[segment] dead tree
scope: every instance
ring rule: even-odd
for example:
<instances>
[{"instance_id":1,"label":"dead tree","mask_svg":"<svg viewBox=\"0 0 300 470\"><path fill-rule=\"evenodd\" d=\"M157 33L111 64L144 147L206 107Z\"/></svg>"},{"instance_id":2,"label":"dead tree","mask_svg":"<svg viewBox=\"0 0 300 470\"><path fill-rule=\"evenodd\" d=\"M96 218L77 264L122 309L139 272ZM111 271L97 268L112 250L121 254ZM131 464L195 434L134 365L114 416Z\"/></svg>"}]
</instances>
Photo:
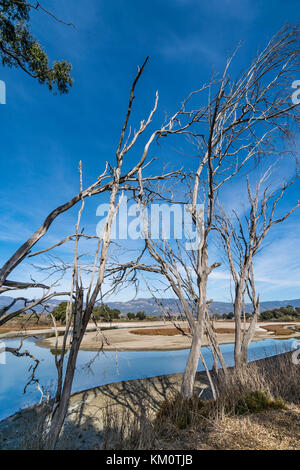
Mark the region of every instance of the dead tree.
<instances>
[{"instance_id":1,"label":"dead tree","mask_svg":"<svg viewBox=\"0 0 300 470\"><path fill-rule=\"evenodd\" d=\"M182 306L183 311L189 323L192 334L192 344L183 379L181 392L184 398L192 398L194 383L204 333L207 326L208 310L207 285L210 274L220 265L219 260L209 265L208 256L208 248L214 226L216 200L221 197L223 188L244 169L253 170L258 163L270 155L277 155L281 152L286 138L291 136L299 118L297 105L292 104L290 97L286 90L292 82L299 63L299 28L285 27L271 39L264 50L258 54L243 74L235 81L231 80L229 74L232 58L227 63L221 79L214 78L195 95L196 102L193 114L197 116L191 126L183 132L196 149L198 160L196 171L185 171L186 177L185 182L189 184L190 190L185 202L190 205L193 226L197 229L199 235L198 246L190 255L183 257L176 243L172 245L164 240L159 244L151 240L151 233L146 237L145 248L155 262L153 266L148 264L139 257L135 265L131 264L127 266L127 276L140 270L162 274ZM146 207L148 203L141 183L139 196L142 206ZM206 91L208 95L204 101L207 105L197 106L199 99ZM204 210L199 212L197 203L203 204ZM280 149L273 144L280 140Z\"/></svg>"},{"instance_id":2,"label":"dead tree","mask_svg":"<svg viewBox=\"0 0 300 470\"><path fill-rule=\"evenodd\" d=\"M72 267L72 277L66 313L66 327L60 350L56 355L56 364L58 375L58 380L47 441L47 446L50 450L55 448L63 425L66 418L79 349L88 324L92 316L93 309L101 293L103 282L106 276L107 266L111 242L112 226L119 209L125 191L136 191L141 181L145 184L161 180L165 180L173 176L173 173L150 176L145 176L141 179L141 175L152 161L148 159L149 150L153 141L163 135L184 133L198 117L197 113L185 115L184 110L190 96L184 101L179 110L163 125L152 133L146 141L141 155L136 163L123 174L123 163L128 152L133 149L138 139L146 130L150 124L158 105L158 93L156 96L154 105L147 119L141 122L139 127L132 137L125 135L128 129L131 114L135 88L147 61L143 65L139 70L131 88L128 108L116 153L115 167L110 166L112 175L110 183L105 183L100 192L106 191L109 197L109 208L105 221L102 235L98 237L97 245L94 256L94 263L90 271L90 280L88 286L84 286L81 279L82 268L80 262L79 243L82 238L96 238L82 234L80 229L81 217L85 204L86 193L83 189L82 176L82 169L80 164L80 194L81 205L79 210L75 233L67 237L45 250L41 250L33 255L47 252L71 240L75 243L74 254L74 261ZM65 353L69 345L69 353L66 359ZM72 311L74 302L74 314ZM70 345L67 343L70 337Z\"/></svg>"},{"instance_id":3,"label":"dead tree","mask_svg":"<svg viewBox=\"0 0 300 470\"><path fill-rule=\"evenodd\" d=\"M195 307L191 310L185 293L189 292L191 275L188 270L184 270L187 283L183 284L184 278L177 268L177 251L173 248L166 250L162 247L157 248L150 238L146 239L146 248L156 262L151 272L161 273L167 280L182 305L184 313L192 324L192 345L182 386L183 397L191 397L203 338L208 318L207 282L210 274L219 265L218 261L210 265L208 261L208 245L214 225L216 199L224 186L244 168L249 167L270 153L276 153L272 142L283 135L290 135L291 127L288 123L293 123L297 115L296 105L292 104L286 93L286 85L292 82L299 55L299 29L286 27L276 35L236 82L229 79L230 59L220 80L214 76L210 83L188 97L177 112L162 126L150 135L136 164L122 174L123 164L127 153L134 148L138 139L148 127L157 108L158 96L146 121L142 121L137 131L125 141L134 97L134 91L145 65L141 67L132 85L128 108L116 154L115 166L107 165L105 170L90 187L84 190L82 180L78 195L51 213L45 220L43 224L7 262L0 271L0 288L18 264L29 254L33 247L47 231L56 217L76 204L81 203L74 240L75 248L72 282L63 349L57 363L59 378L50 428L48 446L55 448L67 411L79 348L95 303L100 293L105 275L111 242L112 224L119 207L122 191L136 188L142 205L146 186L152 179L144 176L149 163L148 156L150 146L157 139L175 134L187 136L197 150L197 169L185 175L191 186L190 200L192 221L199 233L199 244L192 255L194 270L190 295ZM93 274L86 293L81 281L78 250L80 235L79 226L86 197L103 193L109 194L110 208L106 218L103 235L97 246ZM66 366L66 375L62 373L68 332L72 330L72 340ZM207 92L204 105L198 105L202 93ZM186 104L196 100L194 108L186 111ZM198 202L205 204L203 213L198 210ZM149 271L149 267L139 259L139 265ZM75 304L75 314L71 315L73 300Z\"/></svg>"},{"instance_id":4,"label":"dead tree","mask_svg":"<svg viewBox=\"0 0 300 470\"><path fill-rule=\"evenodd\" d=\"M37 287L45 289L43 295L37 300L30 302L24 299L24 307L15 311L10 310L15 302L1 312L1 325L24 312L30 311L38 305L42 305L55 296L68 294L70 300L68 304L66 327L62 351L60 357L56 362L58 373L58 382L47 445L51 448L55 448L59 434L65 419L74 375L77 357L81 342L103 283L111 240L111 228L119 208L123 192L138 186L138 172L147 168L153 160L148 157L149 150L152 144L157 138L171 134L180 134L186 131L197 117L197 113L185 115L183 110L193 94L186 99L175 113L160 127L153 131L147 139L142 151L135 164L123 171L123 164L129 152L134 150L137 142L150 126L158 104L158 93L156 93L154 104L146 120L142 120L138 128L131 134L129 125L136 86L143 72L147 62L147 58L135 77L131 88L128 106L115 157L115 165L107 162L104 170L91 185L84 190L81 171L80 189L77 195L50 213L46 218L41 226L9 259L0 270L0 286L1 292L17 288ZM26 257L46 252L53 248L61 245L68 241L73 241L75 245L74 264L72 270L72 284L68 293L64 292L60 293L50 292L49 287L35 283L25 284L6 280ZM98 241L95 257L95 262L90 283L86 292L81 282L78 263L78 249L79 241L82 237L91 238L79 232L80 221L86 198L103 193L107 193L110 207L106 218L102 237ZM79 203L80 207L76 229L76 233L66 237L49 248L32 253L32 249L41 238L45 236L54 220L59 216ZM63 369L65 360L64 355L66 348L68 334L72 330L72 341L64 376ZM163 174L145 177L144 182L165 180L173 174ZM72 315L72 302L75 302L75 314ZM182 118L180 123L179 116Z\"/></svg>"},{"instance_id":5,"label":"dead tree","mask_svg":"<svg viewBox=\"0 0 300 470\"><path fill-rule=\"evenodd\" d=\"M247 178L248 208L242 219L235 211L234 214L235 224L224 214L217 217L217 228L221 238L234 284L235 351L234 349L235 364L239 367L247 362L247 354L249 345L253 338L259 314L260 298L256 291L254 269L254 257L261 249L264 241L274 226L285 221L300 206L300 202L279 217L277 215L278 205L284 197L287 190L297 181L298 176L283 184L280 189L274 188L274 183L268 181L273 176L274 164L260 178L254 191L252 191L248 176ZM242 329L242 309L244 297L247 291L253 306L253 315L248 329Z\"/></svg>"},{"instance_id":6,"label":"dead tree","mask_svg":"<svg viewBox=\"0 0 300 470\"><path fill-rule=\"evenodd\" d=\"M25 289L31 287L44 288L48 287L34 283L23 283L15 281L9 281L7 278L11 275L14 270L24 259L32 254L32 249L47 233L55 219L88 197L104 193L112 193L115 186L115 175L111 175L110 166L107 162L104 172L100 174L93 183L86 188L81 187L80 192L71 199L58 207L48 214L43 223L29 238L25 243L21 245L5 263L0 270L0 293L13 289ZM140 127L134 134L130 142L128 142L122 147L126 130L128 126L128 122L131 112L131 108L134 98L134 90L148 60L147 58L137 75L131 91L130 102L117 153L117 158L122 163L124 155L131 150L140 136L148 127L157 109L158 97L157 93L154 106L147 120L141 122ZM119 176L118 185L134 182L137 169L142 166L146 159L150 145L160 132L167 133L176 123L177 112L163 128L154 132L149 139L139 163L127 172ZM36 305L37 301L33 301L31 305L26 305L22 311L18 311L11 315L0 319L2 325L13 317L25 312ZM39 300L38 304L42 304L56 295L52 292L51 297L43 294ZM72 239L72 235L66 238ZM22 300L22 296L20 298L16 300ZM59 244L63 244L62 240Z\"/></svg>"}]
</instances>

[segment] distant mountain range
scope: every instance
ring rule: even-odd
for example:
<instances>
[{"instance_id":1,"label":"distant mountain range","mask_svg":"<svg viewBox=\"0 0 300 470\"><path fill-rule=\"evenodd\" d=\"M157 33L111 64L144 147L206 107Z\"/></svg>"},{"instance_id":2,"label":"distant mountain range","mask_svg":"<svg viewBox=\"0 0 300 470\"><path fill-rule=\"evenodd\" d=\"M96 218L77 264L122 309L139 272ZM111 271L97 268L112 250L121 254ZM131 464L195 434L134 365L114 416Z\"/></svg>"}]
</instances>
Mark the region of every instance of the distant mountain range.
<instances>
[{"instance_id":1,"label":"distant mountain range","mask_svg":"<svg viewBox=\"0 0 300 470\"><path fill-rule=\"evenodd\" d=\"M136 313L139 311L144 311L148 315L158 315L162 314L162 308L167 310L171 313L179 313L181 310L180 306L177 300L173 299L157 299L156 301L152 298L142 298L124 302L107 302L110 308L114 308L118 309L123 313L131 312ZM295 300L272 301L261 302L261 312L263 311L286 306L291 305L295 307L300 307L300 299L293 299ZM220 315L229 313L233 311L233 305L229 302L213 302L211 305L211 309L215 314ZM245 312L250 313L253 311L252 304L245 304Z\"/></svg>"},{"instance_id":2,"label":"distant mountain range","mask_svg":"<svg viewBox=\"0 0 300 470\"><path fill-rule=\"evenodd\" d=\"M174 299L157 299L156 301L152 298L140 298L124 302L106 302L109 307L112 308L118 309L123 313L131 312L135 314L140 311L144 311L148 315L162 315L162 310L166 310L170 313L178 313L181 311L179 303ZM300 299L292 299L294 300L271 301L261 302L261 311L269 310L290 305L296 307L300 307ZM215 314L220 315L229 313L233 311L233 305L229 302L213 302L211 305L211 309ZM5 306L9 305L12 302L13 298L8 296L0 296L0 309ZM54 308L62 301L58 299L52 299L46 303L50 307ZM23 301L18 301L13 305L13 310L17 310L23 307ZM252 312L252 304L245 304L245 310L247 314ZM37 311L40 312L44 309L38 306Z\"/></svg>"},{"instance_id":3,"label":"distant mountain range","mask_svg":"<svg viewBox=\"0 0 300 470\"><path fill-rule=\"evenodd\" d=\"M7 306L8 305L14 300L11 296L0 296L0 309ZM53 309L62 301L57 299L56 299L52 299L47 302L48 306ZM13 305L11 311L15 311L24 307L24 302L19 300ZM43 311L43 307L42 306L38 306L34 309L38 312L42 312Z\"/></svg>"}]
</instances>

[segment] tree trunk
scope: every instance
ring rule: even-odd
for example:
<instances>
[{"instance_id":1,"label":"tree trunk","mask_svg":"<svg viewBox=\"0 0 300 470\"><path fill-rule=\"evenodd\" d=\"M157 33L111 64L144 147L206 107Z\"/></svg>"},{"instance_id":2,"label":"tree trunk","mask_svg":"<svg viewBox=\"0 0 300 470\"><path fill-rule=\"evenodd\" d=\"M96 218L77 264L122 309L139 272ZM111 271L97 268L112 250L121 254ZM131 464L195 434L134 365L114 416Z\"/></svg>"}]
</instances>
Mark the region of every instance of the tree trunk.
<instances>
[{"instance_id":1,"label":"tree trunk","mask_svg":"<svg viewBox=\"0 0 300 470\"><path fill-rule=\"evenodd\" d=\"M211 345L211 349L214 357L214 361L216 364L216 373L218 373L218 361L220 361L220 363L225 375L227 375L227 367L222 353L218 342L217 336L209 320L208 315L207 316L206 320L207 336L209 341Z\"/></svg>"},{"instance_id":2,"label":"tree trunk","mask_svg":"<svg viewBox=\"0 0 300 470\"><path fill-rule=\"evenodd\" d=\"M68 358L66 372L63 381L63 386L61 391L61 385L57 387L57 392L52 412L49 432L47 438L47 448L50 450L55 450L61 430L65 421L68 410L69 401L71 393L74 376L76 368L76 364L79 350L90 316L90 311L85 311L84 319L82 316L82 298L80 304L81 308L75 314L74 319L72 339L69 357ZM61 378L63 377L63 361L60 366Z\"/></svg>"},{"instance_id":3,"label":"tree trunk","mask_svg":"<svg viewBox=\"0 0 300 470\"><path fill-rule=\"evenodd\" d=\"M235 342L234 355L235 365L236 367L240 367L242 363L241 350L242 345L241 312L241 292L240 285L236 287L236 291L234 307L235 327Z\"/></svg>"},{"instance_id":4,"label":"tree trunk","mask_svg":"<svg viewBox=\"0 0 300 470\"><path fill-rule=\"evenodd\" d=\"M55 450L61 430L65 420L67 414L68 408L76 365L77 357L81 342L81 339L73 339L67 366L64 382L63 389L58 403L54 405L54 409L52 414L50 428L47 440L47 448L50 450Z\"/></svg>"},{"instance_id":5,"label":"tree trunk","mask_svg":"<svg viewBox=\"0 0 300 470\"><path fill-rule=\"evenodd\" d=\"M244 336L242 344L241 353L243 363L247 363L248 361L248 351L249 345L251 342L254 336L258 318L259 314L260 306L259 301L258 301L255 306L255 307L252 320L246 333Z\"/></svg>"},{"instance_id":6,"label":"tree trunk","mask_svg":"<svg viewBox=\"0 0 300 470\"><path fill-rule=\"evenodd\" d=\"M183 378L181 389L181 394L183 398L188 399L193 397L194 392L194 388L195 378L199 361L199 357L202 343L201 332L199 328L195 328L195 331L192 338L192 342L190 351Z\"/></svg>"}]
</instances>

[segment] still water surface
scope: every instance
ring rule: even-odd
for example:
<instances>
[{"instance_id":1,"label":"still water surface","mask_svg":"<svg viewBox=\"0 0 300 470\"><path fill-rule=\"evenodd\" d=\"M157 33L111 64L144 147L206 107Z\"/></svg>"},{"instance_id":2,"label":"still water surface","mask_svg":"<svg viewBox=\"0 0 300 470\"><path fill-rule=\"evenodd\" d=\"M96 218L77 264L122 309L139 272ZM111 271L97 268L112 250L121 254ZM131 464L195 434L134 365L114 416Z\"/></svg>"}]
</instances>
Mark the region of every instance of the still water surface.
<instances>
[{"instance_id":1,"label":"still water surface","mask_svg":"<svg viewBox=\"0 0 300 470\"><path fill-rule=\"evenodd\" d=\"M116 353L109 351L100 354L90 351L80 351L72 390L74 392L118 381L150 377L184 371L188 355L188 350L178 350L176 351L156 351L120 352ZM16 412L39 401L41 396L34 385L28 388L25 395L23 391L30 373L28 369L32 363L29 358L16 358L10 354L6 354L6 365L0 364L0 420L11 415ZM40 348L36 343L36 338L29 338L24 341L23 348L28 350L41 361L36 374L42 387L46 390L54 390L56 375L56 369L53 355L49 349ZM293 339L283 340L266 339L251 344L249 350L249 360L255 360L292 350ZM233 365L233 344L220 345L227 365ZM212 357L208 348L204 347L202 350L208 365L212 367ZM19 339L5 340L6 346L17 347L20 343ZM198 370L203 370L203 365L199 364Z\"/></svg>"}]
</instances>

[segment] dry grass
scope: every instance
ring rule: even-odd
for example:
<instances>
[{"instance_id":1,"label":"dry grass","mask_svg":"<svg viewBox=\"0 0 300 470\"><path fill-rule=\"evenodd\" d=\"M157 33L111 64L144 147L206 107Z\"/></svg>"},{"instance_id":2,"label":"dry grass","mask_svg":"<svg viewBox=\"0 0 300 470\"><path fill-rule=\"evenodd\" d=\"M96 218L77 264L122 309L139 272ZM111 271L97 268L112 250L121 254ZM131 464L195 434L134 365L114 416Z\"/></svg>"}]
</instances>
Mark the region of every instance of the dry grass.
<instances>
[{"instance_id":1,"label":"dry grass","mask_svg":"<svg viewBox=\"0 0 300 470\"><path fill-rule=\"evenodd\" d=\"M290 405L284 410L277 410L271 409L257 413L245 415L226 415L222 418L215 419L204 414L202 408L195 405L196 400L193 400L193 411L197 411L198 417L197 421L194 414L193 421L187 426L181 426L182 422L176 423L167 416L162 419L160 415L154 420L146 416L131 415L127 410L113 412L106 410L107 421L102 440L96 448L110 450L139 450L143 449L160 450L206 450L210 449L243 450L249 449L256 450L300 449L300 407ZM178 411L177 416L182 420L182 416Z\"/></svg>"},{"instance_id":2,"label":"dry grass","mask_svg":"<svg viewBox=\"0 0 300 470\"><path fill-rule=\"evenodd\" d=\"M48 329L52 327L53 325L52 323L44 321L37 323L35 319L35 321L30 321L26 321L13 322L13 321L8 322L8 326L0 326L0 334L2 334L14 331L15 332L30 330L37 330ZM57 322L57 327L65 326L61 323L61 322Z\"/></svg>"},{"instance_id":3,"label":"dry grass","mask_svg":"<svg viewBox=\"0 0 300 470\"><path fill-rule=\"evenodd\" d=\"M218 334L234 334L235 332L236 331L232 328L214 328L214 331Z\"/></svg>"},{"instance_id":4,"label":"dry grass","mask_svg":"<svg viewBox=\"0 0 300 470\"><path fill-rule=\"evenodd\" d=\"M9 333L7 332L14 331L10 328L0 327L0 334Z\"/></svg>"},{"instance_id":5,"label":"dry grass","mask_svg":"<svg viewBox=\"0 0 300 470\"><path fill-rule=\"evenodd\" d=\"M98 447L99 450L112 450L116 449L121 450L142 450L156 448L156 433L155 428L145 406L140 406L134 414L126 408L121 410L112 406L104 409L103 414L104 430L102 438L99 442Z\"/></svg>"},{"instance_id":6,"label":"dry grass","mask_svg":"<svg viewBox=\"0 0 300 470\"><path fill-rule=\"evenodd\" d=\"M281 325L261 325L261 328L266 329L264 330L270 331L275 333L275 336L289 336L293 334L294 332L291 330L289 330ZM295 326L293 325L288 325L291 326Z\"/></svg>"},{"instance_id":7,"label":"dry grass","mask_svg":"<svg viewBox=\"0 0 300 470\"><path fill-rule=\"evenodd\" d=\"M234 414L233 410L235 409L236 403L240 401L244 397L256 391L262 391L270 398L277 400L282 400L288 403L300 405L300 382L299 365L293 364L290 352L255 362L250 363L240 369L233 368L229 369L226 378L222 371L214 380L219 393L218 404L218 410L222 412L222 415L227 414Z\"/></svg>"},{"instance_id":8,"label":"dry grass","mask_svg":"<svg viewBox=\"0 0 300 470\"><path fill-rule=\"evenodd\" d=\"M5 333L12 331L16 331L17 332L22 330L26 331L27 330L40 330L48 327L44 325L36 326L25 325L27 326L25 327L20 325L18 326L4 327L0 327L0 334Z\"/></svg>"},{"instance_id":9,"label":"dry grass","mask_svg":"<svg viewBox=\"0 0 300 470\"><path fill-rule=\"evenodd\" d=\"M138 335L142 335L147 336L149 335L154 336L160 335L158 336L168 336L183 335L182 331L175 328L144 328L146 329L141 329L131 330L130 333ZM190 333L190 330L187 328L182 328L183 333Z\"/></svg>"},{"instance_id":10,"label":"dry grass","mask_svg":"<svg viewBox=\"0 0 300 470\"><path fill-rule=\"evenodd\" d=\"M203 401L197 396L190 400L183 400L175 389L163 400L155 397L155 407L150 406L148 394L134 393L134 402L128 408L125 395L116 394L116 398L107 406L101 407L101 414L96 419L90 415L89 429L82 424L72 432L71 428L66 427L60 443L60 448L76 449L85 441L86 448L97 449L120 450L158 449L169 450L231 449L235 450L246 449L260 450L271 449L300 449L300 382L299 365L293 365L290 353L247 364L243 369L229 369L226 377L221 371L212 377L219 394L217 400ZM45 426L41 415L36 420L28 419L28 432L22 431L24 438L21 448L38 449L43 447Z\"/></svg>"},{"instance_id":11,"label":"dry grass","mask_svg":"<svg viewBox=\"0 0 300 470\"><path fill-rule=\"evenodd\" d=\"M188 334L190 333L190 329L188 328L183 328L180 330L176 328L171 328L166 327L162 328L148 328L131 330L130 333L147 336L148 335L155 336L159 335L164 336L173 336L183 334L181 330ZM234 328L228 328L224 327L224 328L220 327L222 328L214 328L214 331L218 334L234 334L235 332Z\"/></svg>"},{"instance_id":12,"label":"dry grass","mask_svg":"<svg viewBox=\"0 0 300 470\"><path fill-rule=\"evenodd\" d=\"M42 405L37 405L33 411L34 417L26 409L25 412L19 414L19 419L16 421L15 432L20 435L20 440L17 445L15 449L35 450L44 450L46 447L46 439L48 426L48 422L47 418L51 410L50 405L46 403ZM12 448L14 449L14 445Z\"/></svg>"},{"instance_id":13,"label":"dry grass","mask_svg":"<svg viewBox=\"0 0 300 470\"><path fill-rule=\"evenodd\" d=\"M300 408L294 406L285 411L275 410L270 410L252 415L246 416L224 417L224 419L214 423L210 432L206 434L205 439L209 448L224 450L228 449L235 450L300 450Z\"/></svg>"},{"instance_id":14,"label":"dry grass","mask_svg":"<svg viewBox=\"0 0 300 470\"><path fill-rule=\"evenodd\" d=\"M224 449L300 449L300 380L299 367L292 363L290 355L286 354L249 364L242 369L230 369L226 377L221 372L214 380L219 393L218 400L205 402L196 396L190 400L183 400L178 393L163 402L154 418L146 414L146 408L144 403L131 420L129 414L119 409L114 414L106 411L106 427L104 431L104 448L115 449Z\"/></svg>"}]
</instances>

